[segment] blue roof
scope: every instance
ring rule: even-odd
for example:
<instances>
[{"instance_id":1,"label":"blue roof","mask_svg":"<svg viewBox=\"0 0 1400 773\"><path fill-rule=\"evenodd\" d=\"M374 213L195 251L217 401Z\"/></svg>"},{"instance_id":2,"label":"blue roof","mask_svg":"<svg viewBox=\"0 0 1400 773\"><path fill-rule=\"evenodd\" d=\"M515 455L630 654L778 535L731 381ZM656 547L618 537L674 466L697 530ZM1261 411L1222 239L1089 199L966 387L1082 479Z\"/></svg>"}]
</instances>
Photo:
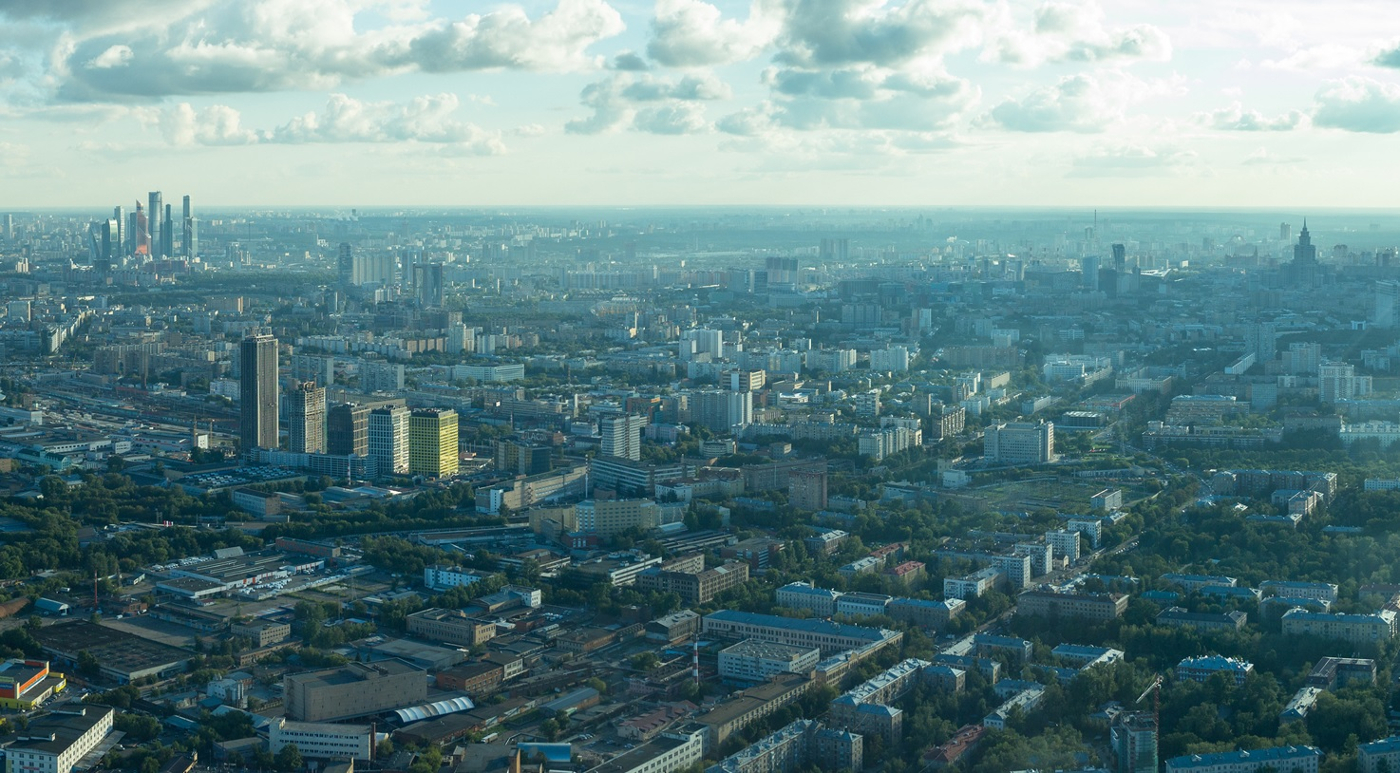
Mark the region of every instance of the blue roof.
<instances>
[{"instance_id":1,"label":"blue roof","mask_svg":"<svg viewBox=\"0 0 1400 773\"><path fill-rule=\"evenodd\" d=\"M706 618L731 623L770 627L790 630L805 631L810 633L868 639L872 641L880 641L887 637L881 629L832 622L818 619L800 619L731 610L721 610L707 615Z\"/></svg>"},{"instance_id":2,"label":"blue roof","mask_svg":"<svg viewBox=\"0 0 1400 773\"><path fill-rule=\"evenodd\" d=\"M1294 760L1323 755L1320 750L1311 746L1285 746L1247 751L1240 751L1181 756L1167 760L1166 765L1168 771L1211 767L1222 764L1232 764L1246 761L1263 763L1268 762Z\"/></svg>"}]
</instances>

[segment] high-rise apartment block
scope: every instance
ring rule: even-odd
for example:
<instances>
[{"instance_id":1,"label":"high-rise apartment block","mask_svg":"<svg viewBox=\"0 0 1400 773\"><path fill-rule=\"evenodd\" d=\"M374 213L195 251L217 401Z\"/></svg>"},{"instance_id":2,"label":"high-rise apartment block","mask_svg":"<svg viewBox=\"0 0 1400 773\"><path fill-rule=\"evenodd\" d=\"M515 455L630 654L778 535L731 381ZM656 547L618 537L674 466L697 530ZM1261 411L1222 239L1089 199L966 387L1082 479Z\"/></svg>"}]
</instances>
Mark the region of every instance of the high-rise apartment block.
<instances>
[{"instance_id":1,"label":"high-rise apartment block","mask_svg":"<svg viewBox=\"0 0 1400 773\"><path fill-rule=\"evenodd\" d=\"M640 461L641 432L647 422L644 417L631 414L616 414L603 417L600 421L601 446L600 453L605 456L621 457L635 461Z\"/></svg>"},{"instance_id":2,"label":"high-rise apartment block","mask_svg":"<svg viewBox=\"0 0 1400 773\"><path fill-rule=\"evenodd\" d=\"M244 339L240 346L240 438L243 454L258 448L276 449L278 445L279 402L278 387L278 340L270 335L255 335Z\"/></svg>"},{"instance_id":3,"label":"high-rise apartment block","mask_svg":"<svg viewBox=\"0 0 1400 773\"><path fill-rule=\"evenodd\" d=\"M353 403L338 404L329 410L327 416L327 450L329 454L343 456L354 455L362 457L369 455L368 429L370 409L366 406Z\"/></svg>"},{"instance_id":4,"label":"high-rise apartment block","mask_svg":"<svg viewBox=\"0 0 1400 773\"><path fill-rule=\"evenodd\" d=\"M310 382L304 382L288 392L289 449L298 453L323 453L325 449L326 409L325 389Z\"/></svg>"},{"instance_id":5,"label":"high-rise apartment block","mask_svg":"<svg viewBox=\"0 0 1400 773\"><path fill-rule=\"evenodd\" d=\"M408 474L409 470L409 409L402 406L388 406L371 409L368 419L368 453L374 463L379 476Z\"/></svg>"}]
</instances>

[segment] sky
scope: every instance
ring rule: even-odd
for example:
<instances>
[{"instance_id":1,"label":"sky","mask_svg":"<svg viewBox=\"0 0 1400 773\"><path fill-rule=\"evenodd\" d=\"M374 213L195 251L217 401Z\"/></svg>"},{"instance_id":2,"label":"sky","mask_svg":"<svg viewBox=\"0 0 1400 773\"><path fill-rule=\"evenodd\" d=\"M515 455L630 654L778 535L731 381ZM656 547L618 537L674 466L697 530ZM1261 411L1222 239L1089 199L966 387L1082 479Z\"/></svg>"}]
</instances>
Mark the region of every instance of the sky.
<instances>
[{"instance_id":1,"label":"sky","mask_svg":"<svg viewBox=\"0 0 1400 773\"><path fill-rule=\"evenodd\" d=\"M128 204L153 189L211 206L731 205L1394 208L1400 167L1400 18L1392 0L1111 0L709 0L530 0L513 4L452 0L0 0L0 207L15 209Z\"/></svg>"}]
</instances>

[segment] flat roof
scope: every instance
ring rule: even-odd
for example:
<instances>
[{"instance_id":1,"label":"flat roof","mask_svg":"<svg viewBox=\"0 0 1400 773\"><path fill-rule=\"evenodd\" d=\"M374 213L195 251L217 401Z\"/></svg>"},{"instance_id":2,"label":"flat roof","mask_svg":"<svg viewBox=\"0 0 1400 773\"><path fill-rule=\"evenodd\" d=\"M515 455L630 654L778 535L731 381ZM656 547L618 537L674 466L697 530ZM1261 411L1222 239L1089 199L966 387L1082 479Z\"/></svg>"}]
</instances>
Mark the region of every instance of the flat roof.
<instances>
[{"instance_id":1,"label":"flat roof","mask_svg":"<svg viewBox=\"0 0 1400 773\"><path fill-rule=\"evenodd\" d=\"M87 706L75 712L53 713L32 720L27 727L8 748L46 753L57 755L65 751L84 734L91 730L115 710L105 706Z\"/></svg>"},{"instance_id":2,"label":"flat roof","mask_svg":"<svg viewBox=\"0 0 1400 773\"><path fill-rule=\"evenodd\" d=\"M34 636L45 649L63 659L76 662L78 653L85 650L99 661L103 668L128 675L140 671L170 667L186 661L193 656L188 652L123 631L82 620L42 627Z\"/></svg>"},{"instance_id":3,"label":"flat roof","mask_svg":"<svg viewBox=\"0 0 1400 773\"><path fill-rule=\"evenodd\" d=\"M332 686L356 683L381 676L396 676L409 673L422 674L426 672L398 659L388 659L368 664L353 663L333 668L287 675L286 679L306 684L310 686Z\"/></svg>"}]
</instances>

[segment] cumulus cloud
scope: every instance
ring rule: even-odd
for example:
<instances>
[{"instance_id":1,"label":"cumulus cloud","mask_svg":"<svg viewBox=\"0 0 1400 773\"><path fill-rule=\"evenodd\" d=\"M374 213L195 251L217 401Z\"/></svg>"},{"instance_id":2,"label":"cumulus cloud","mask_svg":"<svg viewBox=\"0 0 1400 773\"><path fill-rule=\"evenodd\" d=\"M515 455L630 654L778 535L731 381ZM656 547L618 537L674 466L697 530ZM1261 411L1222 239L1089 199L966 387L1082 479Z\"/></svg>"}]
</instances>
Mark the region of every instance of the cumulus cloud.
<instances>
[{"instance_id":1,"label":"cumulus cloud","mask_svg":"<svg viewBox=\"0 0 1400 773\"><path fill-rule=\"evenodd\" d=\"M130 47L118 44L110 47L86 63L85 67L96 69L107 69L125 65L130 62L134 55Z\"/></svg>"},{"instance_id":2,"label":"cumulus cloud","mask_svg":"<svg viewBox=\"0 0 1400 773\"><path fill-rule=\"evenodd\" d=\"M621 73L587 85L581 93L580 102L591 111L587 116L569 121L565 126L566 132L578 134L596 134L629 126L635 130L660 134L686 134L709 130L710 125L699 102L729 99L731 92L729 86L709 72L688 74L676 80L646 74L636 75Z\"/></svg>"},{"instance_id":3,"label":"cumulus cloud","mask_svg":"<svg viewBox=\"0 0 1400 773\"><path fill-rule=\"evenodd\" d=\"M707 130L709 126L702 106L692 102L673 101L656 107L649 107L639 111L633 121L633 125L637 130L656 134L671 135L691 134Z\"/></svg>"},{"instance_id":4,"label":"cumulus cloud","mask_svg":"<svg viewBox=\"0 0 1400 773\"><path fill-rule=\"evenodd\" d=\"M1171 92L1175 87L1170 81L1147 82L1120 71L1095 72L1063 77L1056 84L1035 89L1019 98L1008 98L993 108L984 118L983 123L1019 132L1058 132L1065 131L1085 133L1101 132L1110 126L1122 121L1128 106L1149 97Z\"/></svg>"},{"instance_id":5,"label":"cumulus cloud","mask_svg":"<svg viewBox=\"0 0 1400 773\"><path fill-rule=\"evenodd\" d=\"M1378 66L1392 68L1400 68L1400 44L1396 44L1381 51L1372 58L1372 63Z\"/></svg>"},{"instance_id":6,"label":"cumulus cloud","mask_svg":"<svg viewBox=\"0 0 1400 773\"><path fill-rule=\"evenodd\" d=\"M1244 108L1238 101L1229 107L1198 115L1198 120L1213 129L1225 131L1288 131L1306 125L1308 118L1302 111L1294 110L1271 118L1255 110Z\"/></svg>"},{"instance_id":7,"label":"cumulus cloud","mask_svg":"<svg viewBox=\"0 0 1400 773\"><path fill-rule=\"evenodd\" d=\"M456 145L463 150L482 155L493 155L505 152L498 133L490 132L454 117L460 102L454 94L443 94L417 97L405 103L361 101L342 94L333 94L323 111L307 113L263 135L263 141L277 143L384 143L413 142Z\"/></svg>"},{"instance_id":8,"label":"cumulus cloud","mask_svg":"<svg viewBox=\"0 0 1400 773\"><path fill-rule=\"evenodd\" d=\"M255 143L259 139L256 133L241 127L241 114L229 106L214 105L196 111L189 103L182 103L172 108L161 112L158 119L159 127L166 141L172 145L185 147L197 145L214 146L243 145Z\"/></svg>"},{"instance_id":9,"label":"cumulus cloud","mask_svg":"<svg viewBox=\"0 0 1400 773\"><path fill-rule=\"evenodd\" d=\"M558 0L552 9L531 19L521 7L509 5L456 20L443 19L375 27L365 32L356 27L359 15L371 9L392 17L412 17L401 0L248 0L244 2L176 7L164 18L148 8L131 11L144 20L163 19L163 26L99 31L87 36L68 36L56 54L50 73L60 99L71 101L152 100L167 96L332 88L345 81L410 71L457 72L503 68L542 71L571 71L601 68L604 60L589 53L590 45L623 32L622 16L604 0Z\"/></svg>"},{"instance_id":10,"label":"cumulus cloud","mask_svg":"<svg viewBox=\"0 0 1400 773\"><path fill-rule=\"evenodd\" d=\"M1172 46L1167 34L1155 26L1144 24L1111 29L1107 26L1102 8L1095 2L1046 2L1035 11L1033 27L1028 31L1017 30L1008 19L998 25L1002 30L985 52L984 57L1010 64L1032 66L1048 62L1090 62L1143 60L1150 61L1166 61L1171 58Z\"/></svg>"},{"instance_id":11,"label":"cumulus cloud","mask_svg":"<svg viewBox=\"0 0 1400 773\"><path fill-rule=\"evenodd\" d=\"M187 102L159 111L157 122L167 142L177 146L209 146L263 144L385 143L412 142L446 146L473 155L493 155L506 152L499 133L488 131L454 117L460 102L454 94L442 94L418 97L403 103L362 101L342 94L332 94L322 111L308 112L272 129L256 131L242 127L240 112L222 104L196 110Z\"/></svg>"},{"instance_id":12,"label":"cumulus cloud","mask_svg":"<svg viewBox=\"0 0 1400 773\"><path fill-rule=\"evenodd\" d=\"M756 0L752 2L748 19L744 21L724 18L719 8L702 0L659 0L652 24L652 37L647 50L651 58L667 66L678 67L712 66L746 60L755 57L774 40L782 26L782 7L774 0Z\"/></svg>"},{"instance_id":13,"label":"cumulus cloud","mask_svg":"<svg viewBox=\"0 0 1400 773\"><path fill-rule=\"evenodd\" d=\"M937 58L981 43L983 23L989 17L985 5L971 0L909 0L898 6L888 7L884 0L786 0L786 23L778 39L779 51L776 58L779 62L799 67L814 68L863 63L884 66L898 66L918 59Z\"/></svg>"},{"instance_id":14,"label":"cumulus cloud","mask_svg":"<svg viewBox=\"0 0 1400 773\"><path fill-rule=\"evenodd\" d=\"M1400 131L1400 86L1359 76L1352 76L1325 84L1316 94L1312 120L1316 126L1365 133L1392 133Z\"/></svg>"},{"instance_id":15,"label":"cumulus cloud","mask_svg":"<svg viewBox=\"0 0 1400 773\"><path fill-rule=\"evenodd\" d=\"M613 70L628 72L642 72L651 69L649 65L642 56L632 51L623 51L614 56L609 66Z\"/></svg>"},{"instance_id":16,"label":"cumulus cloud","mask_svg":"<svg viewBox=\"0 0 1400 773\"><path fill-rule=\"evenodd\" d=\"M1297 49L1287 56L1277 59L1265 59L1259 63L1261 68L1302 72L1312 72L1323 69L1351 69L1363 61L1363 52L1352 46L1336 44L1320 44Z\"/></svg>"}]
</instances>

